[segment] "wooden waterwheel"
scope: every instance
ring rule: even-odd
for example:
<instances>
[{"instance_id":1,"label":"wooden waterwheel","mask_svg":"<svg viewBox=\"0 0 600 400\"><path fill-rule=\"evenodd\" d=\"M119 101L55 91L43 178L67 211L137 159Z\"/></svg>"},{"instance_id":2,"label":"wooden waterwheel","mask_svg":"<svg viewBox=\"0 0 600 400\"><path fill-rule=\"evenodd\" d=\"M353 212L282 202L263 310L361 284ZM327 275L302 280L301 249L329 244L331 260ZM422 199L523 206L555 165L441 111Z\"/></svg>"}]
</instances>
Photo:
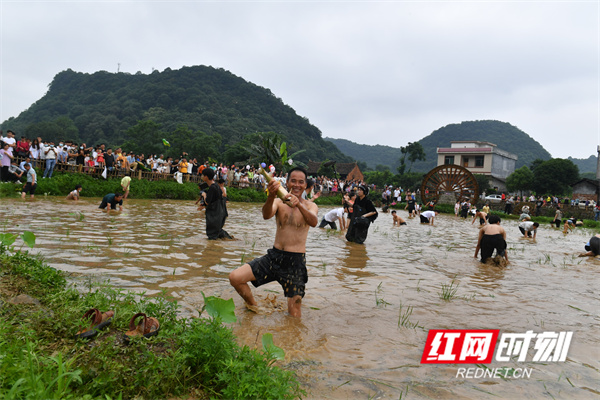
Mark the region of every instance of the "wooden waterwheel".
<instances>
[{"instance_id":1,"label":"wooden waterwheel","mask_svg":"<svg viewBox=\"0 0 600 400\"><path fill-rule=\"evenodd\" d=\"M477 180L471 172L465 168L459 165L440 165L429 172L424 178L421 187L421 198L424 205L433 200L437 203L443 194L453 194L456 200L469 199L470 203L474 204L477 202L479 191Z\"/></svg>"}]
</instances>

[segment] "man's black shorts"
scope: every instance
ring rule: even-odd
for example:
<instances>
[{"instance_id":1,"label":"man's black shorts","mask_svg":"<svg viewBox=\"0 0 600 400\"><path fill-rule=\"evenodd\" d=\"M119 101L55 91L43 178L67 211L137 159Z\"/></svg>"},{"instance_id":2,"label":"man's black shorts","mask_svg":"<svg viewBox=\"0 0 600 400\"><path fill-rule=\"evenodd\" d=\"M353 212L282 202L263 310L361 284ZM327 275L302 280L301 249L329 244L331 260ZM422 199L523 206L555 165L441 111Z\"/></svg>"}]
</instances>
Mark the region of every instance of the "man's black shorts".
<instances>
[{"instance_id":1,"label":"man's black shorts","mask_svg":"<svg viewBox=\"0 0 600 400\"><path fill-rule=\"evenodd\" d=\"M112 210L116 210L117 208L117 204L119 203L108 203L103 200L102 201L99 207L101 209L106 209L109 204L110 204Z\"/></svg>"},{"instance_id":2,"label":"man's black shorts","mask_svg":"<svg viewBox=\"0 0 600 400\"><path fill-rule=\"evenodd\" d=\"M293 297L297 295L304 297L305 291L305 285L308 280L306 265L305 254L288 252L273 248L268 250L266 255L250 261L249 264L256 279L250 283L257 287L276 280L283 288L285 297Z\"/></svg>"},{"instance_id":3,"label":"man's black shorts","mask_svg":"<svg viewBox=\"0 0 600 400\"><path fill-rule=\"evenodd\" d=\"M27 182L23 188L22 191L24 193L29 193L32 195L34 195L37 187L37 184L32 184L31 182Z\"/></svg>"}]
</instances>

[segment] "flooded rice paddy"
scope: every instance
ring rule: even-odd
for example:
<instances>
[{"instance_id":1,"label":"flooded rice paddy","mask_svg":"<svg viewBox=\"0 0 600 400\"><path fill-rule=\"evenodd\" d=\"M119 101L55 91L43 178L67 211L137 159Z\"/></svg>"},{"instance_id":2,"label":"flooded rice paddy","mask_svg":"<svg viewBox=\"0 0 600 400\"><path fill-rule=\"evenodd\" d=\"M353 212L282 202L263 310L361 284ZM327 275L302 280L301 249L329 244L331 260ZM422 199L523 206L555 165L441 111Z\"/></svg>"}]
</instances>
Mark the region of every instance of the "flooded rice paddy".
<instances>
[{"instance_id":1,"label":"flooded rice paddy","mask_svg":"<svg viewBox=\"0 0 600 400\"><path fill-rule=\"evenodd\" d=\"M204 236L204 218L190 202L127 199L124 213L106 214L96 209L101 199L84 199L76 203L40 195L33 201L1 199L2 230L19 234L28 229L38 235L34 252L42 253L50 265L82 278L110 279L112 285L152 295L165 290L182 304L185 314L194 315L203 306L203 294L235 299L238 322L231 325L240 342L258 348L262 334L272 332L275 344L287 352L283 366L297 372L309 399L429 399L536 398L560 399L600 398L600 260L576 257L594 232L579 228L565 236L545 223L540 227L536 241L521 238L515 221L502 221L507 232L510 263L507 269L480 264L473 256L478 233L478 223L440 214L433 228L408 219L405 211L398 211L409 225L393 228L390 214L380 213L364 245L349 244L339 232L315 228L310 231L307 244L307 264L309 276L301 320L286 316L286 302L277 282L253 289L263 311L258 314L247 310L227 280L229 272L272 247L275 230L274 220L263 221L259 204L230 204L226 230L236 237L236 241L210 242ZM500 329L500 333L553 332L573 331L573 337L566 362L532 362L533 344L525 362L489 363L488 368L527 368L532 370L530 378L457 378L457 368L477 366L452 364L419 364L429 329ZM320 208L319 219L331 207Z\"/></svg>"}]
</instances>

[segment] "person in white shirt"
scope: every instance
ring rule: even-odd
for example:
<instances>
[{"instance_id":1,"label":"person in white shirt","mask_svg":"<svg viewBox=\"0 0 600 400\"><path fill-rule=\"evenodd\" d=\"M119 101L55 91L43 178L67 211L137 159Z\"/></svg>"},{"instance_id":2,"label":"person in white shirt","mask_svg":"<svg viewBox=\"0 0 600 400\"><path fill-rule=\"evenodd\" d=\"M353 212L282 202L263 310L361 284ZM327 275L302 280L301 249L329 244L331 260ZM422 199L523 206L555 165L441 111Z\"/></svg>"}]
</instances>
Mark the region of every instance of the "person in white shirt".
<instances>
[{"instance_id":1,"label":"person in white shirt","mask_svg":"<svg viewBox=\"0 0 600 400\"><path fill-rule=\"evenodd\" d=\"M537 230L538 226L539 228L539 223L537 222L528 221L524 221L519 223L519 229L521 233L522 233L524 237L534 238L535 240L537 232Z\"/></svg>"},{"instance_id":2,"label":"person in white shirt","mask_svg":"<svg viewBox=\"0 0 600 400\"><path fill-rule=\"evenodd\" d=\"M31 198L33 199L37 185L37 175L35 171L30 164L25 164L25 169L27 173L27 181L24 187L23 187L21 195L22 199L25 199L27 193L29 193Z\"/></svg>"},{"instance_id":3,"label":"person in white shirt","mask_svg":"<svg viewBox=\"0 0 600 400\"><path fill-rule=\"evenodd\" d=\"M46 167L43 175L43 179L52 177L52 173L55 165L58 153L53 144L51 144L45 148L44 152L46 161Z\"/></svg>"},{"instance_id":4,"label":"person in white shirt","mask_svg":"<svg viewBox=\"0 0 600 400\"><path fill-rule=\"evenodd\" d=\"M438 211L434 211L429 210L422 212L420 215L420 222L423 223L427 223L430 225L434 225L434 219L439 213Z\"/></svg>"},{"instance_id":5,"label":"person in white shirt","mask_svg":"<svg viewBox=\"0 0 600 400\"><path fill-rule=\"evenodd\" d=\"M321 221L319 228L325 228L326 225L329 225L332 229L337 230L336 220L340 222L341 231L346 229L346 220L344 217L344 208L340 207L329 211L325 215Z\"/></svg>"},{"instance_id":6,"label":"person in white shirt","mask_svg":"<svg viewBox=\"0 0 600 400\"><path fill-rule=\"evenodd\" d=\"M16 140L14 136L14 132L10 130L7 131L7 136L2 139L3 142L9 145L8 151L12 157L15 153L14 149L16 148Z\"/></svg>"}]
</instances>

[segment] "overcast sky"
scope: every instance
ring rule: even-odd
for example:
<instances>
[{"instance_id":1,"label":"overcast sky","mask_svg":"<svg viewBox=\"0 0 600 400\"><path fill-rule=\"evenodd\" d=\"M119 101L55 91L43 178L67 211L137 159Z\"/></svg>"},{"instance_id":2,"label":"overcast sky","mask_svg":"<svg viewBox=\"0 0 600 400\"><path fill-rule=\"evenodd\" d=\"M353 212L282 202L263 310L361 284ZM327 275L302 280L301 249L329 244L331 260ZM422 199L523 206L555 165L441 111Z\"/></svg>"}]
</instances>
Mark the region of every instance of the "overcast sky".
<instances>
[{"instance_id":1,"label":"overcast sky","mask_svg":"<svg viewBox=\"0 0 600 400\"><path fill-rule=\"evenodd\" d=\"M324 137L343 138L362 144L400 146L423 138L442 126L463 121L490 119L511 123L535 139L555 157L586 158L595 153L600 138L599 65L599 5L597 1L435 1L54 1L0 0L1 25L0 84L0 122L17 115L43 96L55 75L64 70L92 73L100 70L150 74L153 69L178 69L183 66L204 65L223 68L255 84L265 87L320 129Z\"/></svg>"}]
</instances>

